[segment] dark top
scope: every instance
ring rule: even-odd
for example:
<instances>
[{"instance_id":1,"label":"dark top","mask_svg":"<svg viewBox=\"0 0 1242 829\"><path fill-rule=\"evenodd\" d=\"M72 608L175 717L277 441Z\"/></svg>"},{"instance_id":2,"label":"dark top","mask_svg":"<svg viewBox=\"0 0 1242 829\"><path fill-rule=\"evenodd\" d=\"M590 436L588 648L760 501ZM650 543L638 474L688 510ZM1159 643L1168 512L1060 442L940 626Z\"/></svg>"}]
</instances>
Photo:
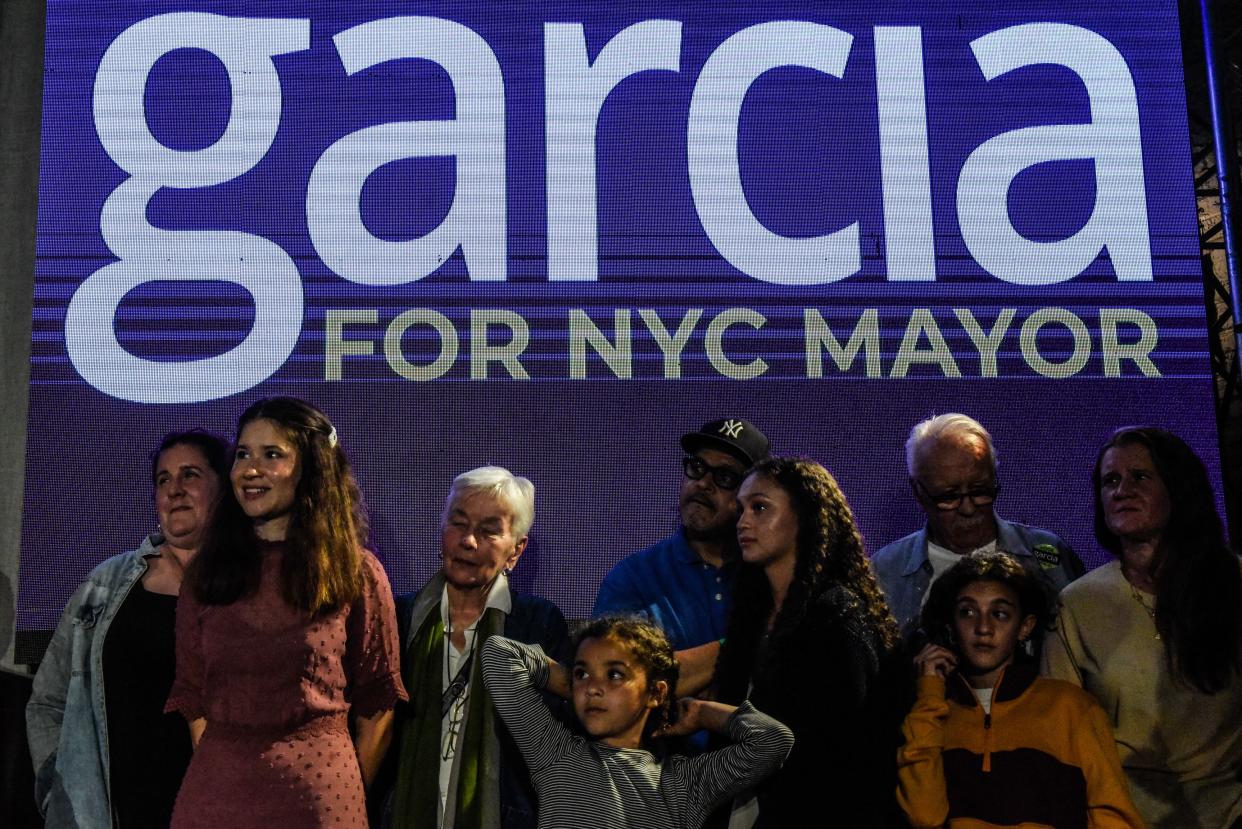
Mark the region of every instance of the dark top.
<instances>
[{"instance_id":1,"label":"dark top","mask_svg":"<svg viewBox=\"0 0 1242 829\"><path fill-rule=\"evenodd\" d=\"M886 650L880 633L867 622L858 596L839 585L812 600L795 628L762 644L748 680L754 686L720 687L721 700L735 705L747 697L758 708L790 727L796 742L783 768L757 788L760 827L802 826L808 815L822 815L825 824L862 829L894 825L898 815L896 804L896 755L901 719L907 709L902 679L909 670L898 652Z\"/></svg>"},{"instance_id":2,"label":"dark top","mask_svg":"<svg viewBox=\"0 0 1242 829\"><path fill-rule=\"evenodd\" d=\"M168 828L176 795L193 752L186 722L180 715L162 711L174 678L176 596L148 592L140 583L135 585L119 608L108 631L103 651L104 679L112 802L119 829L142 827Z\"/></svg>"}]
</instances>

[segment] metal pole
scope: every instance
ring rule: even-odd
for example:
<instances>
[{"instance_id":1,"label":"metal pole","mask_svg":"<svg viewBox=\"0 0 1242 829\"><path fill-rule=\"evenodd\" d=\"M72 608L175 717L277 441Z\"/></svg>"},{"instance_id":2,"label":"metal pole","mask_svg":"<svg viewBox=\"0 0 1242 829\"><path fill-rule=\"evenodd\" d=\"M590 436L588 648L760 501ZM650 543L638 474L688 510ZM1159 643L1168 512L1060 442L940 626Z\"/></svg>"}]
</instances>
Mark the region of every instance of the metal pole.
<instances>
[{"instance_id":1,"label":"metal pole","mask_svg":"<svg viewBox=\"0 0 1242 829\"><path fill-rule=\"evenodd\" d=\"M1226 264L1230 288L1232 317L1234 321L1235 359L1242 367L1242 276L1239 272L1238 241L1235 237L1233 199L1236 192L1236 143L1229 111L1227 91L1224 87L1224 79L1218 75L1216 47L1213 36L1212 15L1213 0L1200 0L1206 71L1212 119L1222 225L1225 243Z\"/></svg>"}]
</instances>

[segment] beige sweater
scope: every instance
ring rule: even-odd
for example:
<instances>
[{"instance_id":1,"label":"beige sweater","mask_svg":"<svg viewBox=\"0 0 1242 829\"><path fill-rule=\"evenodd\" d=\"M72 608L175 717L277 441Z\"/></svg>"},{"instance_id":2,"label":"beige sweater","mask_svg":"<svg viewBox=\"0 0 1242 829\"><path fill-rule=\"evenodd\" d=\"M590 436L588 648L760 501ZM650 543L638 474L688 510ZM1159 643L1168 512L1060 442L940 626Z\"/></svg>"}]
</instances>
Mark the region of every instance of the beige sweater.
<instances>
[{"instance_id":1,"label":"beige sweater","mask_svg":"<svg viewBox=\"0 0 1242 829\"><path fill-rule=\"evenodd\" d=\"M1242 818L1242 682L1236 679L1226 690L1210 696L1174 682L1167 669L1162 641L1156 638L1155 622L1135 597L1114 560L1068 586L1062 593L1056 634L1045 646L1044 674L1081 685L1098 699L1112 723L1122 766L1129 779L1132 798L1141 815L1153 829L1221 829ZM1154 605L1154 596L1140 593L1149 608Z\"/></svg>"}]
</instances>

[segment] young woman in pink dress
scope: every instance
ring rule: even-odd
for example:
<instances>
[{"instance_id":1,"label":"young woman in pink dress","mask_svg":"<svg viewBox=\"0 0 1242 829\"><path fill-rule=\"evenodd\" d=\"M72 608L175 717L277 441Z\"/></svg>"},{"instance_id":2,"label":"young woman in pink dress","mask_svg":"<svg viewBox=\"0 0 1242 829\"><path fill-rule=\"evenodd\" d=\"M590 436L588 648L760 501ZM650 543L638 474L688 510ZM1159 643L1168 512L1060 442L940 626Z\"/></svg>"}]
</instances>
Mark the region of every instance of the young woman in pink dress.
<instances>
[{"instance_id":1,"label":"young woman in pink dress","mask_svg":"<svg viewBox=\"0 0 1242 829\"><path fill-rule=\"evenodd\" d=\"M187 576L189 586L177 608L177 676L166 707L186 716L196 748L174 810L172 825L178 829L367 826L364 785L373 775L390 737L392 709L406 695L401 683L395 619L390 587L380 564L363 546L367 527L359 491L332 424L319 409L294 398L269 398L251 405L240 417L231 478L233 497L223 499L203 548Z\"/></svg>"}]
</instances>

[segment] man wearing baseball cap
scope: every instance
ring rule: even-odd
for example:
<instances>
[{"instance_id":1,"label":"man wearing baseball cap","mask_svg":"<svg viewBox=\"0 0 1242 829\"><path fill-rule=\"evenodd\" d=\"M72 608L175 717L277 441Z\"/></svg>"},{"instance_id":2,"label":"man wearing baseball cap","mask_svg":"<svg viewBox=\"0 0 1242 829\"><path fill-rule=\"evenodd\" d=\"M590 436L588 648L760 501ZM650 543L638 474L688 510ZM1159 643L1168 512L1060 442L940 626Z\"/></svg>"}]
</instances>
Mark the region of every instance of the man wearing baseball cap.
<instances>
[{"instance_id":1,"label":"man wearing baseball cap","mask_svg":"<svg viewBox=\"0 0 1242 829\"><path fill-rule=\"evenodd\" d=\"M621 560L605 577L598 592L593 615L638 614L663 628L677 652L720 641L725 634L733 578L737 565L736 524L739 512L735 493L749 469L769 453L769 441L759 429L745 419L731 417L709 422L697 431L682 436L683 461L679 501L681 526L676 534Z\"/></svg>"}]
</instances>

